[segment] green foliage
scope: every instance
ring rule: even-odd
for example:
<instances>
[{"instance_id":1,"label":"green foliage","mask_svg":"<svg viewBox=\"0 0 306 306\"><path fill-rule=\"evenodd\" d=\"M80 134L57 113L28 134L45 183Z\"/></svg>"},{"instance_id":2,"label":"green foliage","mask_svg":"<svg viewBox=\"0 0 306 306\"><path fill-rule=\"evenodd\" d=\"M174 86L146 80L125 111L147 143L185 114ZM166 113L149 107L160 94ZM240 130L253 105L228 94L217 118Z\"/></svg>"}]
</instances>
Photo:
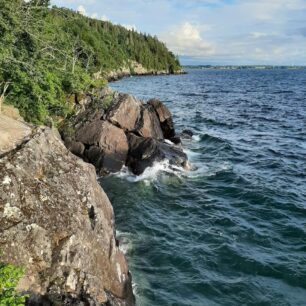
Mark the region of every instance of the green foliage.
<instances>
[{"instance_id":1,"label":"green foliage","mask_svg":"<svg viewBox=\"0 0 306 306\"><path fill-rule=\"evenodd\" d=\"M8 94L5 101L18 107L21 114L28 121L40 124L49 121L50 117L54 119L67 117L73 111L73 106L67 98L73 94L90 91L94 87L101 86L101 81L95 81L93 75L99 72L103 76L106 72L130 65L131 61L135 61L152 70L167 70L173 73L181 68L178 59L155 37L128 30L121 26L89 18L68 9L54 7L50 8L50 0L32 0L26 3L22 0L0 0L0 82L10 82Z\"/></svg>"},{"instance_id":2,"label":"green foliage","mask_svg":"<svg viewBox=\"0 0 306 306\"><path fill-rule=\"evenodd\" d=\"M18 295L15 289L19 280L22 276L24 272L23 269L16 267L12 265L8 265L0 263L0 306L15 306L24 305L25 303L26 296L22 296Z\"/></svg>"},{"instance_id":3,"label":"green foliage","mask_svg":"<svg viewBox=\"0 0 306 306\"><path fill-rule=\"evenodd\" d=\"M29 1L32 5L37 6L49 6L50 4L50 0L32 0L30 1Z\"/></svg>"}]
</instances>

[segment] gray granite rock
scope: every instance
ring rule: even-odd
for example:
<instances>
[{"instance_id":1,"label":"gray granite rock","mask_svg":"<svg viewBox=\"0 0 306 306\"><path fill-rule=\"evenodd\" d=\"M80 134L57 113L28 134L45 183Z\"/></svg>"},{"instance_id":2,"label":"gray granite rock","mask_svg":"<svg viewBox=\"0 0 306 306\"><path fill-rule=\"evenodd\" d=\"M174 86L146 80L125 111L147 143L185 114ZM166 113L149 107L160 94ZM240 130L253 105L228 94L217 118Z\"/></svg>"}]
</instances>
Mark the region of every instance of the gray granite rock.
<instances>
[{"instance_id":1,"label":"gray granite rock","mask_svg":"<svg viewBox=\"0 0 306 306\"><path fill-rule=\"evenodd\" d=\"M0 161L0 229L1 261L23 266L26 271L18 286L18 291L30 293L28 305L134 305L130 273L123 253L118 249L115 238L113 209L106 195L98 184L94 167L70 153L63 144L58 133L47 128L39 128L30 139L15 150L8 152Z\"/></svg>"}]
</instances>

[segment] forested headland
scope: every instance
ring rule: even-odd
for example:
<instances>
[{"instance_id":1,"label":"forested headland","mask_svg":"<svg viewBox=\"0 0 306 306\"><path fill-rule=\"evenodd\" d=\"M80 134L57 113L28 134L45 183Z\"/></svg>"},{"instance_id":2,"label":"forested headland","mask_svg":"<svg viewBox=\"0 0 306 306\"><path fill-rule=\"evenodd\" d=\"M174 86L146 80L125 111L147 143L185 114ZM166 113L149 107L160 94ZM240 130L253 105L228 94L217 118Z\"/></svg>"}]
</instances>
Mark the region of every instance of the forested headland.
<instances>
[{"instance_id":1,"label":"forested headland","mask_svg":"<svg viewBox=\"0 0 306 306\"><path fill-rule=\"evenodd\" d=\"M73 111L73 102L72 95L88 92L94 88L103 86L106 82L104 76L110 71L127 66L134 62L138 63L148 70L163 71L174 73L181 69L180 63L173 53L168 50L166 46L155 37L137 32L109 22L89 18L67 8L50 7L50 0L34 0L26 2L22 0L0 0L0 102L13 105L18 108L22 116L28 121L38 124L49 122L56 122L67 117ZM94 79L94 75L99 72L102 77Z\"/></svg>"}]
</instances>

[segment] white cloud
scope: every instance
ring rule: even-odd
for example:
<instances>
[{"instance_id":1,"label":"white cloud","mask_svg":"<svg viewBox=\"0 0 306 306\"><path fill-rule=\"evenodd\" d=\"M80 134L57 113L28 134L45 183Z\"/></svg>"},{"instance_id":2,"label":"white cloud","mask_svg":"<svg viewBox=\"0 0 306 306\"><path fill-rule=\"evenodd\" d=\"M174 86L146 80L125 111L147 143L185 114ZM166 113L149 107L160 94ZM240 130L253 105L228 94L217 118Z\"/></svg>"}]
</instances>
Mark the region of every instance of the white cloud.
<instances>
[{"instance_id":1,"label":"white cloud","mask_svg":"<svg viewBox=\"0 0 306 306\"><path fill-rule=\"evenodd\" d=\"M203 26L192 25L190 22L186 22L176 27L173 27L169 32L163 33L160 37L168 46L173 52L180 55L191 56L201 56L210 55L214 54L215 50L213 43L204 40L201 34L201 29L207 28Z\"/></svg>"},{"instance_id":2,"label":"white cloud","mask_svg":"<svg viewBox=\"0 0 306 306\"><path fill-rule=\"evenodd\" d=\"M138 28L134 25L125 24L121 24L122 26L129 30L133 30L136 31L137 29Z\"/></svg>"},{"instance_id":3,"label":"white cloud","mask_svg":"<svg viewBox=\"0 0 306 306\"><path fill-rule=\"evenodd\" d=\"M283 64L287 63L306 64L306 0L169 0L52 0L52 4L68 6L75 9L79 6L83 7L82 13L90 15L97 12L97 17L103 20L112 20L130 29L137 25L137 30L159 36L173 52L178 54L196 58L197 62L208 63L235 63L239 64L260 63ZM151 12L146 15L142 12Z\"/></svg>"},{"instance_id":4,"label":"white cloud","mask_svg":"<svg viewBox=\"0 0 306 306\"><path fill-rule=\"evenodd\" d=\"M109 21L109 18L104 14L103 14L100 19L103 21Z\"/></svg>"},{"instance_id":5,"label":"white cloud","mask_svg":"<svg viewBox=\"0 0 306 306\"><path fill-rule=\"evenodd\" d=\"M83 15L86 16L87 14L85 7L83 5L79 5L77 9L77 13L78 12Z\"/></svg>"}]
</instances>

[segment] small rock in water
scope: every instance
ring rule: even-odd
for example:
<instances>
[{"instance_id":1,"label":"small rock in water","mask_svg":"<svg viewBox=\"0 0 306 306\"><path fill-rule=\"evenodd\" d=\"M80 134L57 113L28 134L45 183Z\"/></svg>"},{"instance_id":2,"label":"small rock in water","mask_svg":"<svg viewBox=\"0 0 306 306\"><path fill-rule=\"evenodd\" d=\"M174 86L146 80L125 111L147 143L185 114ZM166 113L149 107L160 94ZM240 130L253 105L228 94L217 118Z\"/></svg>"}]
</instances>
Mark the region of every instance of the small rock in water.
<instances>
[{"instance_id":1,"label":"small rock in water","mask_svg":"<svg viewBox=\"0 0 306 306\"><path fill-rule=\"evenodd\" d=\"M142 174L147 167L153 166L154 162L158 162L164 160L168 160L170 164L181 167L185 168L187 161L187 155L183 152L181 148L152 138L145 138L139 137L131 133L128 138L130 150L127 162L128 166L134 174L138 175Z\"/></svg>"},{"instance_id":2,"label":"small rock in water","mask_svg":"<svg viewBox=\"0 0 306 306\"><path fill-rule=\"evenodd\" d=\"M193 131L189 129L184 129L181 133L181 137L187 139L191 139L194 135Z\"/></svg>"},{"instance_id":3,"label":"small rock in water","mask_svg":"<svg viewBox=\"0 0 306 306\"><path fill-rule=\"evenodd\" d=\"M181 139L179 135L177 135L173 137L170 139L171 142L177 145L181 144Z\"/></svg>"}]
</instances>

